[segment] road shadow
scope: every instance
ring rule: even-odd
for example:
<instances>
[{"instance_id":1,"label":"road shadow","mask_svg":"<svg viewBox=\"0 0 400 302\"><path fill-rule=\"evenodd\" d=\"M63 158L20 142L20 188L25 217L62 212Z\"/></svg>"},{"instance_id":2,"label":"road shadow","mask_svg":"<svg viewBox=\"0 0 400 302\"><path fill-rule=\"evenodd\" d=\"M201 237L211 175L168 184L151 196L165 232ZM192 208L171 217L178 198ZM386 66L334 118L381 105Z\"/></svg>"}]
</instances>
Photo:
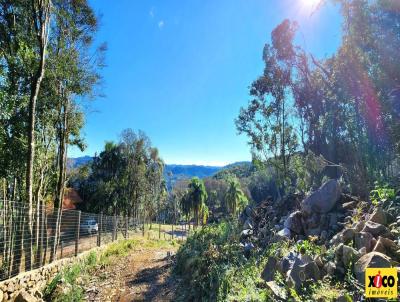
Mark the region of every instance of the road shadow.
<instances>
[{"instance_id":1,"label":"road shadow","mask_svg":"<svg viewBox=\"0 0 400 302\"><path fill-rule=\"evenodd\" d=\"M146 286L148 288L146 290L138 295L132 295L127 299L123 299L123 301L174 301L175 286L175 281L173 277L169 272L172 266L172 261L168 260L165 257L164 262L167 260L167 262L161 265L158 265L150 268L146 268L140 271L133 277L134 279L127 281L126 284L129 288L141 288Z\"/></svg>"}]
</instances>

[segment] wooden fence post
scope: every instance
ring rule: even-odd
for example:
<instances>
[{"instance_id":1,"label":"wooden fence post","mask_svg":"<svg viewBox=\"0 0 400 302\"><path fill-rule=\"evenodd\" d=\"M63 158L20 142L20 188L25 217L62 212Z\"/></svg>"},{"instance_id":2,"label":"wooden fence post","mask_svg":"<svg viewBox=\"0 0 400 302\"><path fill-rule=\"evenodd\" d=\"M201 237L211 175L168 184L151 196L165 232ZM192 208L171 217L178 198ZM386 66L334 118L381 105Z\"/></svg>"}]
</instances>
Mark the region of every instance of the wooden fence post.
<instances>
[{"instance_id":1,"label":"wooden fence post","mask_svg":"<svg viewBox=\"0 0 400 302\"><path fill-rule=\"evenodd\" d=\"M101 246L101 235L103 224L103 214L102 211L99 215L98 221L99 221L98 227L98 231L97 246Z\"/></svg>"},{"instance_id":2,"label":"wooden fence post","mask_svg":"<svg viewBox=\"0 0 400 302\"><path fill-rule=\"evenodd\" d=\"M79 251L79 246L80 230L80 225L81 215L81 211L78 211L77 223L75 243L75 256L77 256Z\"/></svg>"},{"instance_id":3,"label":"wooden fence post","mask_svg":"<svg viewBox=\"0 0 400 302\"><path fill-rule=\"evenodd\" d=\"M118 235L117 230L117 217L115 214L113 217L113 241L117 240Z\"/></svg>"},{"instance_id":4,"label":"wooden fence post","mask_svg":"<svg viewBox=\"0 0 400 302\"><path fill-rule=\"evenodd\" d=\"M61 241L61 255L60 257L62 260L63 256L63 251L64 245L64 241Z\"/></svg>"},{"instance_id":5,"label":"wooden fence post","mask_svg":"<svg viewBox=\"0 0 400 302\"><path fill-rule=\"evenodd\" d=\"M142 234L144 238L145 235L145 217L143 212L142 217L142 223L143 227Z\"/></svg>"},{"instance_id":6,"label":"wooden fence post","mask_svg":"<svg viewBox=\"0 0 400 302\"><path fill-rule=\"evenodd\" d=\"M125 216L125 239L129 238L128 237L128 218L129 217Z\"/></svg>"}]
</instances>

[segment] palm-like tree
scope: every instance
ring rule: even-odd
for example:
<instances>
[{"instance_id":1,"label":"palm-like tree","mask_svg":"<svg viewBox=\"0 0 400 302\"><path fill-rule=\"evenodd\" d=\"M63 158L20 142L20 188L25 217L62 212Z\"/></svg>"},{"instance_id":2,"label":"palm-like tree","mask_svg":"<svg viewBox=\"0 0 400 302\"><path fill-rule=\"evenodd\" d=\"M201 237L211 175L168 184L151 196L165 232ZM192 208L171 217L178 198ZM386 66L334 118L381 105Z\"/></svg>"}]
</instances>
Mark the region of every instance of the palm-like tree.
<instances>
[{"instance_id":1,"label":"palm-like tree","mask_svg":"<svg viewBox=\"0 0 400 302\"><path fill-rule=\"evenodd\" d=\"M199 225L199 221L200 215L203 217L202 213L205 208L205 202L207 199L207 193L205 187L204 182L197 177L194 177L189 184L187 192L184 195L181 200L181 204L182 212L188 217L193 213L195 220L196 226Z\"/></svg>"},{"instance_id":2,"label":"palm-like tree","mask_svg":"<svg viewBox=\"0 0 400 302\"><path fill-rule=\"evenodd\" d=\"M237 179L233 178L228 181L230 182L229 183L228 188L225 194L225 200L226 206L229 212L234 216L236 216L236 215L238 208L242 208L248 201L246 196L241 189L240 183L239 183Z\"/></svg>"}]
</instances>

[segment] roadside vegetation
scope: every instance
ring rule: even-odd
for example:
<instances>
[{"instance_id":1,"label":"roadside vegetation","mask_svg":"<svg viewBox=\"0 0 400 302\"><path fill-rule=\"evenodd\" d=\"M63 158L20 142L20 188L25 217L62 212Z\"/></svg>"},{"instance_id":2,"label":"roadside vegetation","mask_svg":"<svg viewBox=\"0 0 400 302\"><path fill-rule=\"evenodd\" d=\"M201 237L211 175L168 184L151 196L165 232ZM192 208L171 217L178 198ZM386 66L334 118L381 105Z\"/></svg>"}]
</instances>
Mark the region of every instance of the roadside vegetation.
<instances>
[{"instance_id":1,"label":"roadside vegetation","mask_svg":"<svg viewBox=\"0 0 400 302\"><path fill-rule=\"evenodd\" d=\"M176 241L154 240L150 240L140 237L123 240L109 244L105 249L98 251L92 251L81 261L66 268L60 273L55 276L48 284L43 293L44 300L48 301L71 302L83 301L85 297L84 285L88 283L93 278L93 274L100 272L108 266L112 266L117 262L123 261L134 249L141 248L150 248L156 250L180 246Z\"/></svg>"}]
</instances>

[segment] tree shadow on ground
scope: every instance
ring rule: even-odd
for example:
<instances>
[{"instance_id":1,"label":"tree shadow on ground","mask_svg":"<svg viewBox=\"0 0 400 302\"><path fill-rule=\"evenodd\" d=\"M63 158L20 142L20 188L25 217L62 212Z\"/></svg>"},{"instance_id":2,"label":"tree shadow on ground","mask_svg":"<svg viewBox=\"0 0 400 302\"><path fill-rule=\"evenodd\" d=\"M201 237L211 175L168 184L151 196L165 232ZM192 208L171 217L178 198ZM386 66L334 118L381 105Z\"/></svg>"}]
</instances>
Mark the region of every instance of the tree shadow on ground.
<instances>
[{"instance_id":1,"label":"tree shadow on ground","mask_svg":"<svg viewBox=\"0 0 400 302\"><path fill-rule=\"evenodd\" d=\"M172 262L165 258L160 261L167 261L167 263L149 268L146 268L137 273L134 279L127 281L126 284L129 288L137 287L148 286L147 289L138 296L134 296L134 297L131 301L174 301L174 291L175 282L173 276L167 272L172 268Z\"/></svg>"}]
</instances>

